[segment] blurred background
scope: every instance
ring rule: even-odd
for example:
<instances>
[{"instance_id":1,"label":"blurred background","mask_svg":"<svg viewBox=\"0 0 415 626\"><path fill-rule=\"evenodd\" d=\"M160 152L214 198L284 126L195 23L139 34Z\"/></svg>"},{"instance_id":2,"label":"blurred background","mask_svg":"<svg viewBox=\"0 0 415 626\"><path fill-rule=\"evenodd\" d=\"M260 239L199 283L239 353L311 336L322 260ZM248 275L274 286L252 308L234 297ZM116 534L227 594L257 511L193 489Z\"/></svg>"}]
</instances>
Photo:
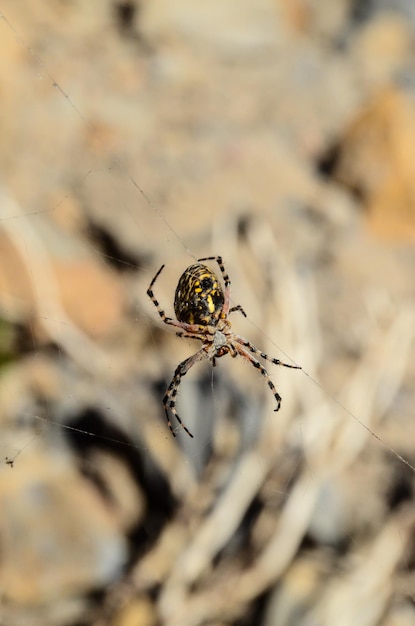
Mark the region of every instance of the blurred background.
<instances>
[{"instance_id":1,"label":"blurred background","mask_svg":"<svg viewBox=\"0 0 415 626\"><path fill-rule=\"evenodd\" d=\"M0 626L415 626L414 527L415 399L415 4L409 0L232 0L197 3L187 0L0 0ZM303 372L266 365L283 399L277 414L264 377L238 358L196 365L182 382L177 410L195 438L178 429L174 439L168 430L161 399L178 363L198 350L197 342L177 338L161 321L145 291L160 265L167 264L153 290L163 309L172 316L175 289L182 271L200 257L221 254L232 282L232 304L243 306L248 318L233 314L233 329L276 358L303 366Z\"/></svg>"}]
</instances>

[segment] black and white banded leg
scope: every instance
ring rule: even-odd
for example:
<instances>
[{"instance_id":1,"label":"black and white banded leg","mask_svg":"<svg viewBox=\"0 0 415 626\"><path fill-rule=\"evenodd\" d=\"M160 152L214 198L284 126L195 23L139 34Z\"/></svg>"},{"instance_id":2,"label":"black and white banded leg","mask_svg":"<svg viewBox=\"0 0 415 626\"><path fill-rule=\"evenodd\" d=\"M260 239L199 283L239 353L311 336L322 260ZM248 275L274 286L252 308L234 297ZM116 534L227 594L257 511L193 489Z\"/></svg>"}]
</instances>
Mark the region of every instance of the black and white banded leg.
<instances>
[{"instance_id":1,"label":"black and white banded leg","mask_svg":"<svg viewBox=\"0 0 415 626\"><path fill-rule=\"evenodd\" d=\"M269 387L273 395L276 402L276 407L273 411L279 411L281 404L281 397L277 391L267 371L260 362L241 345L235 344L238 354L240 355L250 362L261 374L266 380Z\"/></svg>"},{"instance_id":2,"label":"black and white banded leg","mask_svg":"<svg viewBox=\"0 0 415 626\"><path fill-rule=\"evenodd\" d=\"M266 360L276 365L294 369L302 369L301 366L289 364L281 361L272 357L265 353L259 350L252 344L246 340L242 337L235 335L235 341L237 342L246 348L252 353L257 355Z\"/></svg>"},{"instance_id":3,"label":"black and white banded leg","mask_svg":"<svg viewBox=\"0 0 415 626\"><path fill-rule=\"evenodd\" d=\"M193 438L193 434L188 429L182 421L176 409L176 400L178 389L180 385L182 377L186 374L193 365L199 361L208 358L206 351L202 348L201 350L179 364L175 371L171 382L167 389L163 399L163 403L169 428L173 435L176 436L169 415L169 409L182 428L186 431L189 436Z\"/></svg>"}]
</instances>

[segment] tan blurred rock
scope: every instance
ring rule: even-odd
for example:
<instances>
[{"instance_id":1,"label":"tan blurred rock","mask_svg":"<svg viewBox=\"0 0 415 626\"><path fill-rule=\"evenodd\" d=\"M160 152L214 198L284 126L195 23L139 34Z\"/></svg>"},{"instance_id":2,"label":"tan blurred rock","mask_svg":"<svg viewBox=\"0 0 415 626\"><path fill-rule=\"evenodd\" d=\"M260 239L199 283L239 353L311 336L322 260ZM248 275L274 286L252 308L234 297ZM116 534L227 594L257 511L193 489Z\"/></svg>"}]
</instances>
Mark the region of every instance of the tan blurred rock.
<instances>
[{"instance_id":1,"label":"tan blurred rock","mask_svg":"<svg viewBox=\"0 0 415 626\"><path fill-rule=\"evenodd\" d=\"M126 546L124 537L120 534L113 514L93 486L74 469L69 456L63 454L46 456L33 449L25 452L11 469L8 465L0 466L0 543L1 547L0 570L0 584L3 598L7 598L9 603L40 607L46 603L63 603L86 588L93 589L112 580L118 574L126 559Z\"/></svg>"},{"instance_id":2,"label":"tan blurred rock","mask_svg":"<svg viewBox=\"0 0 415 626\"><path fill-rule=\"evenodd\" d=\"M144 598L135 598L126 605L114 618L111 623L111 626L154 626L157 622L157 616L154 609L154 605Z\"/></svg>"},{"instance_id":3,"label":"tan blurred rock","mask_svg":"<svg viewBox=\"0 0 415 626\"><path fill-rule=\"evenodd\" d=\"M99 263L81 248L73 245L73 240L67 240L65 234L57 228L50 228L50 223L45 237L43 228L35 233L40 246L33 246L32 233L15 233L10 230L0 232L0 304L8 318L21 321L28 318L39 318L37 326L41 326L43 317L47 316L48 300L55 298L57 305L63 309L76 326L92 337L98 337L109 333L120 320L123 308L123 292L114 275L104 265ZM48 274L35 270L43 264L47 264ZM39 308L40 304L46 305L42 312ZM16 242L21 243L22 248L16 247ZM47 283L51 276L53 286ZM47 291L47 299L41 296ZM31 228L36 228L33 222Z\"/></svg>"},{"instance_id":4,"label":"tan blurred rock","mask_svg":"<svg viewBox=\"0 0 415 626\"><path fill-rule=\"evenodd\" d=\"M363 28L359 30L352 53L360 72L364 73L369 85L381 87L389 82L396 72L404 66L411 53L413 42L413 34L410 23L398 15L391 12L380 12L374 20L369 20Z\"/></svg>"},{"instance_id":5,"label":"tan blurred rock","mask_svg":"<svg viewBox=\"0 0 415 626\"><path fill-rule=\"evenodd\" d=\"M378 93L356 117L348 127L339 144L339 158L336 169L336 178L362 195L364 208L367 212L367 223L372 232L383 237L398 240L415 241L415 181L414 174L415 152L415 104L403 91L390 87Z\"/></svg>"}]
</instances>

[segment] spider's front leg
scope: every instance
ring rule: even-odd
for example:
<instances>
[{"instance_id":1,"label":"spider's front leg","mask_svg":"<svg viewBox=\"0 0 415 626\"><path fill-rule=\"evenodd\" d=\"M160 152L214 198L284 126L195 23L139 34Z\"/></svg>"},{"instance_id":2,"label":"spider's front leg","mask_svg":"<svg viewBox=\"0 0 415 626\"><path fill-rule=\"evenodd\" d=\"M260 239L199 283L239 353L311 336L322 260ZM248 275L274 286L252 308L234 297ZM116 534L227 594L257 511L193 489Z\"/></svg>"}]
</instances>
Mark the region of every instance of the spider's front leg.
<instances>
[{"instance_id":1,"label":"spider's front leg","mask_svg":"<svg viewBox=\"0 0 415 626\"><path fill-rule=\"evenodd\" d=\"M175 371L171 382L167 390L163 399L163 404L169 428L174 437L176 436L169 415L168 410L170 410L178 422L188 435L193 438L193 435L183 423L176 409L176 400L178 389L180 385L182 377L186 374L193 365L199 361L207 358L207 354L204 348L203 348L196 353L179 364Z\"/></svg>"},{"instance_id":2,"label":"spider's front leg","mask_svg":"<svg viewBox=\"0 0 415 626\"><path fill-rule=\"evenodd\" d=\"M223 264L222 256L211 256L209 257L204 257L197 260L200 261L204 261L209 260L216 261L220 269L224 283L225 287L224 294L224 304L222 310L222 315L226 318L229 313L230 303L230 292L231 284L229 276ZM234 310L236 309L240 310L240 307L235 307Z\"/></svg>"}]
</instances>

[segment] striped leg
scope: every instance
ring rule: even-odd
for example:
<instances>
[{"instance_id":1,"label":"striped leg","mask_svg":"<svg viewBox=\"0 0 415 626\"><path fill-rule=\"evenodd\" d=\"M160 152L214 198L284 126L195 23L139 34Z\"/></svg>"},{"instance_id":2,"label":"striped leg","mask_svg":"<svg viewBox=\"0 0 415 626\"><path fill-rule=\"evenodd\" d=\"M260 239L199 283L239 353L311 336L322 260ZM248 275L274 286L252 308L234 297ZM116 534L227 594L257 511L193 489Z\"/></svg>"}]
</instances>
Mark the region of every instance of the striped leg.
<instances>
[{"instance_id":1,"label":"striped leg","mask_svg":"<svg viewBox=\"0 0 415 626\"><path fill-rule=\"evenodd\" d=\"M240 313L246 318L247 316L244 310L241 305L236 305L229 310L229 314L236 311L242 312Z\"/></svg>"},{"instance_id":2,"label":"striped leg","mask_svg":"<svg viewBox=\"0 0 415 626\"><path fill-rule=\"evenodd\" d=\"M224 303L222 311L223 316L227 316L229 312L230 302L230 290L231 284L229 276L223 264L222 257L220 256L212 256L210 257L206 257L198 259L198 261L210 261L208 260L216 261L220 269L224 283L225 287L224 294Z\"/></svg>"},{"instance_id":3,"label":"striped leg","mask_svg":"<svg viewBox=\"0 0 415 626\"><path fill-rule=\"evenodd\" d=\"M230 313L237 311L240 311L244 317L247 317L246 314L241 305L233 306L235 307L230 308L230 290L231 284L229 276L223 264L222 257L220 256L214 256L210 257L205 257L197 260L200 261L204 261L209 260L216 261L219 266L225 286L224 297L225 295L225 300L222 312L226 317Z\"/></svg>"},{"instance_id":4,"label":"striped leg","mask_svg":"<svg viewBox=\"0 0 415 626\"><path fill-rule=\"evenodd\" d=\"M169 428L173 435L176 436L170 419L168 410L170 410L182 428L186 431L189 436L193 438L192 434L183 423L176 409L176 397L182 378L194 364L203 359L207 358L207 352L202 348L201 350L179 364L175 371L171 382L167 390L163 399L163 403Z\"/></svg>"},{"instance_id":5,"label":"striped leg","mask_svg":"<svg viewBox=\"0 0 415 626\"><path fill-rule=\"evenodd\" d=\"M276 365L283 366L288 368L297 369L302 369L301 366L289 364L281 361L272 357L265 353L259 350L252 344L246 340L242 337L235 335L234 340L245 347L251 352L263 358Z\"/></svg>"},{"instance_id":6,"label":"striped leg","mask_svg":"<svg viewBox=\"0 0 415 626\"><path fill-rule=\"evenodd\" d=\"M239 355L251 363L255 368L259 370L262 375L266 380L269 387L275 399L276 403L276 407L273 411L279 411L281 404L281 397L277 391L266 369L262 366L260 362L247 351L242 346L235 343L235 347Z\"/></svg>"},{"instance_id":7,"label":"striped leg","mask_svg":"<svg viewBox=\"0 0 415 626\"><path fill-rule=\"evenodd\" d=\"M155 283L165 266L166 265L162 265L152 280L147 291L147 295L148 295L156 308L159 315L164 323L174 325L174 320L166 315L163 309L161 308L159 303L154 294L153 289Z\"/></svg>"}]
</instances>

